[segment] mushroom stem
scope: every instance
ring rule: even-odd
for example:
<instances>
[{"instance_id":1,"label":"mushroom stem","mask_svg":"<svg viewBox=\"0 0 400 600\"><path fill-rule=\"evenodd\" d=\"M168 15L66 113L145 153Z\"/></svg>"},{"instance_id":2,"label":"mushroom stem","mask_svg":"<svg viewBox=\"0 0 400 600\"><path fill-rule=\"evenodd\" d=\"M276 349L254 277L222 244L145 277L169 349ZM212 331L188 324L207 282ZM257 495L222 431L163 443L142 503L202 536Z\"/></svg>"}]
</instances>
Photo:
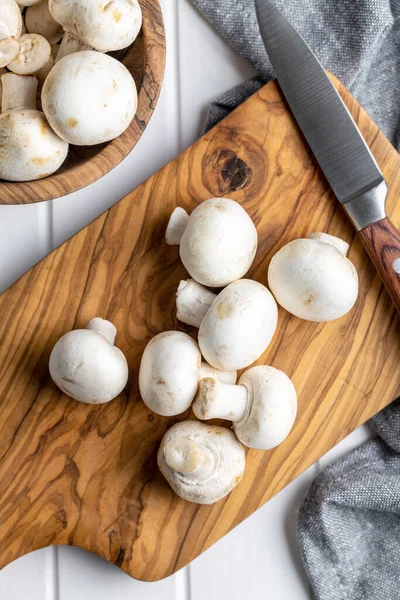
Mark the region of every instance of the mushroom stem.
<instances>
[{"instance_id":1,"label":"mushroom stem","mask_svg":"<svg viewBox=\"0 0 400 600\"><path fill-rule=\"evenodd\" d=\"M199 328L202 321L211 305L217 296L202 285L191 279L180 282L176 295L176 300L177 316L178 320L189 325Z\"/></svg>"},{"instance_id":2,"label":"mushroom stem","mask_svg":"<svg viewBox=\"0 0 400 600\"><path fill-rule=\"evenodd\" d=\"M204 361L201 362L199 381L206 378L212 378L227 384L235 384L237 379L237 371L228 371L220 370L216 369Z\"/></svg>"},{"instance_id":3,"label":"mushroom stem","mask_svg":"<svg viewBox=\"0 0 400 600\"><path fill-rule=\"evenodd\" d=\"M167 226L166 233L166 243L169 245L180 245L181 239L186 228L189 217L188 213L182 207L177 207L172 213Z\"/></svg>"},{"instance_id":4,"label":"mushroom stem","mask_svg":"<svg viewBox=\"0 0 400 600\"><path fill-rule=\"evenodd\" d=\"M36 110L36 97L38 82L35 76L25 76L12 73L6 73L1 76L2 90L1 112L3 113L10 110L25 109L29 109Z\"/></svg>"},{"instance_id":5,"label":"mushroom stem","mask_svg":"<svg viewBox=\"0 0 400 600\"><path fill-rule=\"evenodd\" d=\"M198 445L194 440L188 437L180 437L166 444L164 450L164 454L166 462L173 471L184 474L188 478L199 480L204 478L210 475L214 468L215 462L214 457L210 450L203 446Z\"/></svg>"},{"instance_id":6,"label":"mushroom stem","mask_svg":"<svg viewBox=\"0 0 400 600\"><path fill-rule=\"evenodd\" d=\"M82 42L70 32L65 32L61 42L55 62L59 62L63 58L68 55L72 54L76 52L88 50L92 50L92 48Z\"/></svg>"},{"instance_id":7,"label":"mushroom stem","mask_svg":"<svg viewBox=\"0 0 400 600\"><path fill-rule=\"evenodd\" d=\"M248 391L246 387L242 385L233 385L224 383L208 377L200 381L197 394L193 406L193 410L196 417L202 420L207 420L217 418L232 421L234 424L240 422L245 414L248 403Z\"/></svg>"},{"instance_id":8,"label":"mushroom stem","mask_svg":"<svg viewBox=\"0 0 400 600\"><path fill-rule=\"evenodd\" d=\"M331 245L341 252L342 255L346 257L349 249L349 244L343 240L335 236L322 232L313 232L308 234L308 238L314 240Z\"/></svg>"},{"instance_id":9,"label":"mushroom stem","mask_svg":"<svg viewBox=\"0 0 400 600\"><path fill-rule=\"evenodd\" d=\"M112 345L114 345L115 338L117 333L116 327L110 322L101 318L92 318L86 326L86 328L99 334L106 338L108 342Z\"/></svg>"}]
</instances>

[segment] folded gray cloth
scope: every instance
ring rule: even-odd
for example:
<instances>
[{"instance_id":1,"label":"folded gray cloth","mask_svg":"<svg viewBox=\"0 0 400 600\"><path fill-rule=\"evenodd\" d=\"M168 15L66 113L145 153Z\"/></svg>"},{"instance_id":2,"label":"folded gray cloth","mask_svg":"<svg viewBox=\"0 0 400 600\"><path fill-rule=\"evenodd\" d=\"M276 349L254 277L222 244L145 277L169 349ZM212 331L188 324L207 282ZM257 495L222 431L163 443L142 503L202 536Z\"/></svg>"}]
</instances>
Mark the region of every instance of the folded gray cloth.
<instances>
[{"instance_id":1,"label":"folded gray cloth","mask_svg":"<svg viewBox=\"0 0 400 600\"><path fill-rule=\"evenodd\" d=\"M313 484L300 510L298 525L300 545L305 566L316 597L321 600L400 600L400 401L398 400L370 421L379 438L365 444L322 472ZM275 4L305 38L324 66L343 82L368 112L396 147L400 147L400 104L398 100L400 85L400 0L275 0ZM256 78L228 92L211 105L207 127L211 127L272 77L273 73L259 34L253 0L193 0L194 4L240 54L251 62L258 74Z\"/></svg>"}]
</instances>

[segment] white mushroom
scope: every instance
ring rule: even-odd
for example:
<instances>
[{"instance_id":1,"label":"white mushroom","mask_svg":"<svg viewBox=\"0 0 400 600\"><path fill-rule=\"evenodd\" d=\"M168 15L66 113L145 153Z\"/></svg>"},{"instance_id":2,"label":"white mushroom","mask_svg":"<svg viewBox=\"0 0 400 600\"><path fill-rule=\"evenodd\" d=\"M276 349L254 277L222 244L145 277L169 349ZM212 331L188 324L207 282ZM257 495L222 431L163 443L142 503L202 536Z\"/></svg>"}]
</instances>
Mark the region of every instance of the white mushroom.
<instances>
[{"instance_id":1,"label":"white mushroom","mask_svg":"<svg viewBox=\"0 0 400 600\"><path fill-rule=\"evenodd\" d=\"M196 421L185 421L176 424L166 433L161 443L158 453L158 465L162 473L175 493L184 500L199 504L211 504L220 500L230 493L242 478L245 468L245 454L243 446L239 443L232 432L225 428L203 424Z\"/></svg>"},{"instance_id":2,"label":"white mushroom","mask_svg":"<svg viewBox=\"0 0 400 600\"><path fill-rule=\"evenodd\" d=\"M48 0L41 0L39 3L28 7L25 14L25 24L28 32L39 34L46 38L50 44L55 44L60 41L63 35L63 27L53 19L50 13Z\"/></svg>"},{"instance_id":3,"label":"white mushroom","mask_svg":"<svg viewBox=\"0 0 400 600\"><path fill-rule=\"evenodd\" d=\"M211 376L229 383L236 383L236 372L220 372L201 362L201 355L197 344L191 337L184 333L176 331L169 331L160 334L153 338L145 348L141 361L139 373L139 387L142 399L148 408L158 414L165 416L174 416L186 411L191 405L196 394L199 380L204 377Z\"/></svg>"},{"instance_id":4,"label":"white mushroom","mask_svg":"<svg viewBox=\"0 0 400 600\"><path fill-rule=\"evenodd\" d=\"M179 319L186 323L199 327L198 341L201 352L207 362L215 368L229 371L242 369L250 365L262 355L271 341L277 327L278 313L277 305L270 291L260 283L250 280L242 279L229 284L219 295L212 294L205 288L192 280L180 283L177 294L177 314Z\"/></svg>"},{"instance_id":5,"label":"white mushroom","mask_svg":"<svg viewBox=\"0 0 400 600\"><path fill-rule=\"evenodd\" d=\"M1 76L2 88L2 113L0 117L0 179L17 182L41 179L57 171L64 161L68 152L68 145L56 135L49 125L43 113L36 110L36 101L37 79L32 76L23 76L12 73L6 73Z\"/></svg>"},{"instance_id":6,"label":"white mushroom","mask_svg":"<svg viewBox=\"0 0 400 600\"><path fill-rule=\"evenodd\" d=\"M247 212L237 202L224 198L214 198L204 202L197 206L190 216L181 208L177 208L172 214L166 232L166 242L171 245L180 245L180 257L185 267L193 279L204 285L212 287L223 287L244 276L249 269L254 259L257 248L257 231Z\"/></svg>"},{"instance_id":7,"label":"white mushroom","mask_svg":"<svg viewBox=\"0 0 400 600\"><path fill-rule=\"evenodd\" d=\"M73 51L71 37L76 39L78 43L102 52L107 52L120 50L129 46L134 42L141 28L142 22L142 13L138 0L49 0L49 9L53 19L62 25L66 33L61 43L61 54L66 55L63 46L68 43L70 47L69 51Z\"/></svg>"},{"instance_id":8,"label":"white mushroom","mask_svg":"<svg viewBox=\"0 0 400 600\"><path fill-rule=\"evenodd\" d=\"M66 56L54 66L47 77L42 90L42 102L43 110L53 130L64 140L74 145L95 145L114 139L125 131L134 117L137 109L137 93L135 83L126 67L117 60L107 55L92 51L85 51Z\"/></svg>"},{"instance_id":9,"label":"white mushroom","mask_svg":"<svg viewBox=\"0 0 400 600\"><path fill-rule=\"evenodd\" d=\"M100 318L93 318L84 329L71 331L67 333L57 342L52 351L49 364L50 374L55 384L67 395L79 401L89 404L102 404L110 401L119 395L125 387L128 379L128 366L125 356L114 344L117 331L113 324Z\"/></svg>"},{"instance_id":10,"label":"white mushroom","mask_svg":"<svg viewBox=\"0 0 400 600\"><path fill-rule=\"evenodd\" d=\"M23 34L19 40L19 52L15 59L8 64L7 68L14 73L22 75L30 75L35 73L47 64L51 56L51 48L49 43L43 36L36 34Z\"/></svg>"},{"instance_id":11,"label":"white mushroom","mask_svg":"<svg viewBox=\"0 0 400 600\"><path fill-rule=\"evenodd\" d=\"M309 234L309 239L298 239L289 243L276 253L271 261L268 272L268 280L269 286L278 303L290 313L302 319L321 322L329 321L342 317L351 309L357 300L358 292L358 278L356 269L350 260L346 258L348 247L347 243L333 236L321 233Z\"/></svg>"},{"instance_id":12,"label":"white mushroom","mask_svg":"<svg viewBox=\"0 0 400 600\"><path fill-rule=\"evenodd\" d=\"M240 441L247 446L263 450L267 450L275 447L284 441L292 428L296 417L297 407L297 398L295 389L292 382L286 374L279 370L269 366L256 366L245 371L236 385L225 384L212 378L207 378L200 381L198 392L193 407L193 411L198 418L204 420L219 418L232 421L235 434Z\"/></svg>"},{"instance_id":13,"label":"white mushroom","mask_svg":"<svg viewBox=\"0 0 400 600\"><path fill-rule=\"evenodd\" d=\"M13 38L17 41L21 35L22 27L22 18L20 9L15 0L0 0L0 40L4 40L8 38Z\"/></svg>"}]
</instances>

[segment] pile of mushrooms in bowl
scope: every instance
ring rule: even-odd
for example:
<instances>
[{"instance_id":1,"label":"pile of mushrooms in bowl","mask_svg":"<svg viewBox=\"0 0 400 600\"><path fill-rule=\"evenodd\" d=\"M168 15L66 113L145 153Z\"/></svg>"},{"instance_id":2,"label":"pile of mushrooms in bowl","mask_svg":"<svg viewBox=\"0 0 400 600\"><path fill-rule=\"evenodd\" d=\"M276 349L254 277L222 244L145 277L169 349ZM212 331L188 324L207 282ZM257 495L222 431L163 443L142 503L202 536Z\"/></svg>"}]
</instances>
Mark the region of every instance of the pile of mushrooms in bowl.
<instances>
[{"instance_id":1,"label":"pile of mushrooms in bowl","mask_svg":"<svg viewBox=\"0 0 400 600\"><path fill-rule=\"evenodd\" d=\"M180 257L191 278L179 283L176 295L177 317L179 321L198 329L197 341L183 331L164 331L151 339L143 352L138 377L141 397L146 406L156 414L169 418L180 415L191 408L197 420L184 420L171 427L164 436L158 451L159 469L177 495L190 502L209 504L222 499L239 484L245 469L245 447L266 451L275 448L287 438L294 424L297 411L297 394L293 383L286 373L270 365L255 365L273 340L278 324L278 304L295 317L309 321L324 322L340 318L351 310L358 297L358 275L353 263L346 257L349 247L345 241L325 233L311 233L305 238L290 241L275 254L270 262L264 284L244 277L255 259L258 244L256 227L241 205L227 198L213 198L198 205L190 216L181 207L174 210L167 227L166 240L169 245L179 245ZM96 404L110 401L124 389L128 376L126 357L114 345L116 330L110 322L95 318L88 324L87 329L69 332L57 342L50 357L50 375L62 391L79 401ZM218 418L232 423L232 429L202 422Z\"/></svg>"},{"instance_id":2,"label":"pile of mushrooms in bowl","mask_svg":"<svg viewBox=\"0 0 400 600\"><path fill-rule=\"evenodd\" d=\"M26 202L47 199L71 192L92 182L118 163L132 148L142 132L132 124L138 108L138 91L142 94L141 82L145 72L150 69L156 78L151 108L141 107L140 118L145 128L158 97L157 84L161 83L164 60L163 34L158 45L150 39L154 35L152 27L161 14L155 14L157 7L138 0L23 0L0 0L0 73L1 103L0 126L0 181L4 192L10 187L20 197L15 201ZM38 193L44 196L36 199L25 198L22 192L29 188L23 182L37 182ZM120 137L117 148L109 143ZM63 175L74 170L74 179ZM45 178L51 183L47 186L39 181ZM154 68L158 51L159 67ZM114 151L105 152L110 145ZM58 189L49 189L54 183Z\"/></svg>"}]
</instances>

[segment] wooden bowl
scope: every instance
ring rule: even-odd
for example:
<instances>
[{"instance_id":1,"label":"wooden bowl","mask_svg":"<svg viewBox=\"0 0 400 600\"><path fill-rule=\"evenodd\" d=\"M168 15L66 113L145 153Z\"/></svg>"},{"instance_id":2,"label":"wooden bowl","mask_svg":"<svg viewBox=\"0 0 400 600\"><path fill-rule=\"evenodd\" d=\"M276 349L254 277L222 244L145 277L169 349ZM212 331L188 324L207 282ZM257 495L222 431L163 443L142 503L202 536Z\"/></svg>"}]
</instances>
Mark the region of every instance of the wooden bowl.
<instances>
[{"instance_id":1,"label":"wooden bowl","mask_svg":"<svg viewBox=\"0 0 400 600\"><path fill-rule=\"evenodd\" d=\"M68 158L60 170L53 175L38 181L20 183L0 182L0 204L29 204L57 198L76 191L94 182L110 171L124 159L138 142L150 119L157 103L163 78L165 63L165 35L162 14L158 0L140 0L143 16L143 25L141 33L132 46L123 51L112 55L117 58L128 68L135 80L139 94L137 114L128 129L118 138L108 143L89 147L70 146Z\"/></svg>"}]
</instances>

